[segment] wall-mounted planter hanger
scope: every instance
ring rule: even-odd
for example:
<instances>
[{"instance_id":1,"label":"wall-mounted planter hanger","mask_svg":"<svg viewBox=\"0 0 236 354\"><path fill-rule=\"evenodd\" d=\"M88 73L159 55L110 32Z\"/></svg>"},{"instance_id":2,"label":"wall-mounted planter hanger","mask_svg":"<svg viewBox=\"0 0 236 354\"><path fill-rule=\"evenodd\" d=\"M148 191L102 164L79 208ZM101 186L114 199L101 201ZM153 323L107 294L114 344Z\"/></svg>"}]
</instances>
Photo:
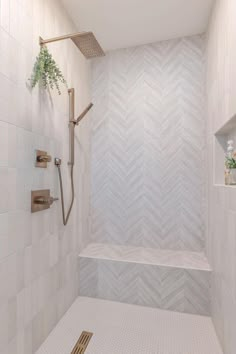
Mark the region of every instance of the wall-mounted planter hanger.
<instances>
[{"instance_id":1,"label":"wall-mounted planter hanger","mask_svg":"<svg viewBox=\"0 0 236 354\"><path fill-rule=\"evenodd\" d=\"M41 46L45 45L49 43L55 42L67 39L71 39L78 48L87 59L106 55L92 32L80 32L78 33L77 33L61 36L43 40L40 36L39 41L39 42Z\"/></svg>"}]
</instances>

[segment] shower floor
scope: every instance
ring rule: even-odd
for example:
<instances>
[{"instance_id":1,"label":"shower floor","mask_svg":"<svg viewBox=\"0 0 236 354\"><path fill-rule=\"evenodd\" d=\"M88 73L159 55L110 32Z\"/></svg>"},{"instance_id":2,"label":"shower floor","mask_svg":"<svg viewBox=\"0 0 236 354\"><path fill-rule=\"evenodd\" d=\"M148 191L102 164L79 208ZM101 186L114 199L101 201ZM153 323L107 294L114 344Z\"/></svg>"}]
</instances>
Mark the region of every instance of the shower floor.
<instances>
[{"instance_id":1,"label":"shower floor","mask_svg":"<svg viewBox=\"0 0 236 354\"><path fill-rule=\"evenodd\" d=\"M35 354L70 354L82 331L87 331L95 333L94 334L85 354L222 354L213 326L211 318L194 315L184 314L156 309L101 300L91 298L79 297L64 316L37 352Z\"/></svg>"}]
</instances>

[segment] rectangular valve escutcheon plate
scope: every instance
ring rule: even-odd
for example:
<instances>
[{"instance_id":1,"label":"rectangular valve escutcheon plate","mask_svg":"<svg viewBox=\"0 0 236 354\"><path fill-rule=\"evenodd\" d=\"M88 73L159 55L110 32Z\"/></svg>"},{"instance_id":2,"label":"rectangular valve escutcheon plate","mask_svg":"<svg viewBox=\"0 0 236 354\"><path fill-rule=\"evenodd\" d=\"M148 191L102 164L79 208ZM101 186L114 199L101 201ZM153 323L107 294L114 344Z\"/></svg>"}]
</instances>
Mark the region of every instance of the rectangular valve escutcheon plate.
<instances>
[{"instance_id":1,"label":"rectangular valve escutcheon plate","mask_svg":"<svg viewBox=\"0 0 236 354\"><path fill-rule=\"evenodd\" d=\"M47 163L51 161L51 156L48 155L47 152L39 150L36 150L35 153L35 167L43 168L47 168ZM41 161L40 159L41 157Z\"/></svg>"},{"instance_id":2,"label":"rectangular valve escutcheon plate","mask_svg":"<svg viewBox=\"0 0 236 354\"><path fill-rule=\"evenodd\" d=\"M49 189L47 190L41 190L31 191L31 211L32 213L48 209L50 208L50 204L46 203L42 204L43 203L37 203L37 200L39 200L39 198L44 198L42 199L48 200L50 197L50 191Z\"/></svg>"}]
</instances>

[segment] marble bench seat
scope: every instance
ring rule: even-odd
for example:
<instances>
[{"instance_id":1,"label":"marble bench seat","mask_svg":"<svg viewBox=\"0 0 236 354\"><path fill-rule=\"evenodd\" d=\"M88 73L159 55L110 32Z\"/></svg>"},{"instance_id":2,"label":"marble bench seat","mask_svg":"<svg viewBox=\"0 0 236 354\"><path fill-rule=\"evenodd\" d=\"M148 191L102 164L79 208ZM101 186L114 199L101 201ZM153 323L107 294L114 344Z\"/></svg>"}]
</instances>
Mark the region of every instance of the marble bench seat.
<instances>
[{"instance_id":1,"label":"marble bench seat","mask_svg":"<svg viewBox=\"0 0 236 354\"><path fill-rule=\"evenodd\" d=\"M80 295L140 305L160 308L168 310L205 315L210 315L210 287L211 269L207 260L204 254L195 252L166 250L138 247L91 243L79 254L79 267Z\"/></svg>"},{"instance_id":2,"label":"marble bench seat","mask_svg":"<svg viewBox=\"0 0 236 354\"><path fill-rule=\"evenodd\" d=\"M84 258L91 258L109 260L124 262L139 263L166 266L177 268L195 269L201 270L210 271L210 267L208 261L206 257L203 253L184 251L165 250L149 248L118 245L101 244L97 243L91 243L80 253L79 257Z\"/></svg>"}]
</instances>

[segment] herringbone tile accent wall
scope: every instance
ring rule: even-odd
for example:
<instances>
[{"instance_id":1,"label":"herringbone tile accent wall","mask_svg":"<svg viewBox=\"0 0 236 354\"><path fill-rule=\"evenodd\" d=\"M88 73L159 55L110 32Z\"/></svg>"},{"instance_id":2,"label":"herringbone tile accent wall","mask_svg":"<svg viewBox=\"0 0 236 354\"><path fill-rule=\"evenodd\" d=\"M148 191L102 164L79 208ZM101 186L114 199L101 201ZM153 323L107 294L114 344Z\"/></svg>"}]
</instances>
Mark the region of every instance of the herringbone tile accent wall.
<instances>
[{"instance_id":1,"label":"herringbone tile accent wall","mask_svg":"<svg viewBox=\"0 0 236 354\"><path fill-rule=\"evenodd\" d=\"M204 315L210 315L210 272L208 271L152 265L139 264L130 262L119 262L107 260L86 258L80 258L80 276L79 280L80 288L80 295L133 304L161 308L167 310Z\"/></svg>"},{"instance_id":2,"label":"herringbone tile accent wall","mask_svg":"<svg viewBox=\"0 0 236 354\"><path fill-rule=\"evenodd\" d=\"M201 251L204 247L204 238L206 213L205 202L205 113L204 50L204 38L200 36L111 52L104 58L95 60L93 64L93 100L95 104L93 112L92 159L91 233L91 241L179 250L183 249Z\"/></svg>"}]
</instances>

